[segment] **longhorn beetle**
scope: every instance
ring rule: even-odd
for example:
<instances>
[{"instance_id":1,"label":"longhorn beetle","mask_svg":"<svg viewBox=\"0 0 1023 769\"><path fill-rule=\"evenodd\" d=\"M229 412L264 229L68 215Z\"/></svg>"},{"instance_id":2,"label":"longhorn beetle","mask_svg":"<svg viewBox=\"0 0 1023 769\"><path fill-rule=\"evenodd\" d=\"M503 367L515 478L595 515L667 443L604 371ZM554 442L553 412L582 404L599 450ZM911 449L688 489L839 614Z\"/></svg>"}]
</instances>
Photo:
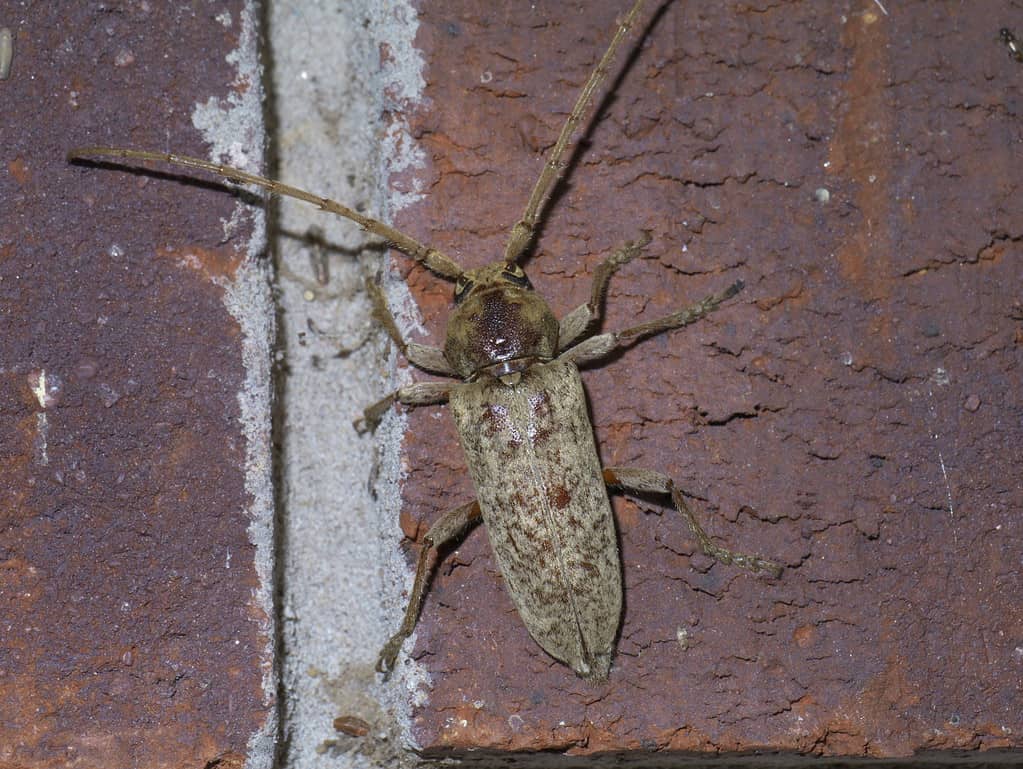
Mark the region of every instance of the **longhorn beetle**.
<instances>
[{"instance_id":1,"label":"longhorn beetle","mask_svg":"<svg viewBox=\"0 0 1023 769\"><path fill-rule=\"evenodd\" d=\"M71 150L69 159L104 157L158 161L205 170L223 178L264 188L273 194L297 198L354 221L439 276L455 281L454 302L443 349L407 342L402 336L377 282L366 280L374 315L413 366L462 381L421 382L402 387L366 409L356 426L361 431L372 429L395 402L411 406L449 402L478 498L444 514L426 532L419 555L413 588L401 627L379 653L377 671L388 673L416 623L423 598L432 553L482 519L513 602L533 638L548 653L588 680L604 680L610 669L622 605L621 568L607 487L633 492L668 495L693 532L703 552L724 563L779 575L780 566L763 558L732 552L712 543L671 478L651 470L600 466L578 368L649 336L688 325L708 314L743 288L741 280L684 310L616 332L586 335L600 319L609 280L618 269L638 255L651 239L649 232L615 250L595 271L589 300L558 320L517 263L530 246L544 206L561 174L566 150L618 49L639 16L643 0L636 0L582 89L519 219L511 229L503 258L482 268L464 269L449 256L344 205L279 182L197 158L128 149L87 147Z\"/></svg>"}]
</instances>

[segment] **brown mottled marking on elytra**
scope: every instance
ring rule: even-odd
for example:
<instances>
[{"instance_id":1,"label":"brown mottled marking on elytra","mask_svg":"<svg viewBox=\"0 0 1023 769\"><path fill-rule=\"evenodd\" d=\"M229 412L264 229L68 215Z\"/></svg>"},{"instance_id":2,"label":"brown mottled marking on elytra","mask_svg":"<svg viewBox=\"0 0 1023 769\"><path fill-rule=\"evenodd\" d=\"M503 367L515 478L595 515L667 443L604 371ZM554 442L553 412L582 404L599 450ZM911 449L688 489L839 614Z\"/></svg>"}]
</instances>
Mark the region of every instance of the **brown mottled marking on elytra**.
<instances>
[{"instance_id":1,"label":"brown mottled marking on elytra","mask_svg":"<svg viewBox=\"0 0 1023 769\"><path fill-rule=\"evenodd\" d=\"M544 419L549 416L551 408L551 403L550 394L544 391L530 393L528 397L529 403L534 415L538 419Z\"/></svg>"},{"instance_id":2,"label":"brown mottled marking on elytra","mask_svg":"<svg viewBox=\"0 0 1023 769\"><path fill-rule=\"evenodd\" d=\"M549 418L551 410L550 395L545 391L540 391L529 394L529 402L534 420L530 427L531 431L530 436L533 442L537 444L545 443L551 439L552 435L556 435L556 425L552 424Z\"/></svg>"},{"instance_id":3,"label":"brown mottled marking on elytra","mask_svg":"<svg viewBox=\"0 0 1023 769\"><path fill-rule=\"evenodd\" d=\"M569 506L572 498L567 489L562 485L558 485L552 489L552 494L551 501L557 509L562 510Z\"/></svg>"},{"instance_id":4,"label":"brown mottled marking on elytra","mask_svg":"<svg viewBox=\"0 0 1023 769\"><path fill-rule=\"evenodd\" d=\"M615 530L578 371L572 363L536 363L523 373L521 388L510 388L489 375L452 391L450 402L494 551L511 596L531 635L547 652L587 677L604 678L609 668L621 609L621 581ZM484 437L473 415L488 408L503 415L501 435ZM522 442L512 454L500 450L515 436ZM523 393L547 393L547 398L523 397ZM571 462L563 455L567 446L572 447ZM551 433L559 435L557 442L541 436ZM514 481L493 483L495 476Z\"/></svg>"},{"instance_id":5,"label":"brown mottled marking on elytra","mask_svg":"<svg viewBox=\"0 0 1023 769\"><path fill-rule=\"evenodd\" d=\"M537 444L542 444L547 442L552 436L552 430L544 428L546 429L537 429L533 437L533 442Z\"/></svg>"},{"instance_id":6,"label":"brown mottled marking on elytra","mask_svg":"<svg viewBox=\"0 0 1023 769\"><path fill-rule=\"evenodd\" d=\"M497 404L483 404L482 412L487 435L499 441L505 451L514 450L522 443L522 434L510 424L507 407Z\"/></svg>"}]
</instances>

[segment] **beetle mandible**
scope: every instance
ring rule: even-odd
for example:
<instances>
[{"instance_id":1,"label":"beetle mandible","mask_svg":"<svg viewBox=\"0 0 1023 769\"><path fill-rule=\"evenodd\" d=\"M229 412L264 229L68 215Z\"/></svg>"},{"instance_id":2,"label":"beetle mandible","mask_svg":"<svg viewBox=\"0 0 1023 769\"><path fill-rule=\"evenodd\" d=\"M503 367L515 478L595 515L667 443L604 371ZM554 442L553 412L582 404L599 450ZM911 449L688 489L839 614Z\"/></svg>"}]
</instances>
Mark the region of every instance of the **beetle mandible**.
<instances>
[{"instance_id":1,"label":"beetle mandible","mask_svg":"<svg viewBox=\"0 0 1023 769\"><path fill-rule=\"evenodd\" d=\"M587 80L532 191L521 218L512 226L503 258L482 268L464 269L449 256L344 205L285 184L230 167L182 155L106 147L82 147L68 153L69 159L104 157L159 161L198 169L312 203L323 210L349 218L439 276L455 281L454 304L443 349L405 341L376 281L366 280L374 315L413 366L461 381L419 382L400 388L368 408L355 426L361 431L372 429L395 402L411 406L449 402L478 498L443 514L426 532L418 559L414 584L403 622L378 655L377 671L388 673L415 626L424 596L432 553L483 519L510 595L531 636L548 653L588 680L604 680L609 673L622 607L621 569L608 487L634 493L667 494L691 528L703 552L720 561L754 571L781 572L773 561L724 549L709 540L674 481L661 473L637 468L601 467L578 368L648 336L683 327L703 317L743 289L740 280L684 310L616 332L586 335L599 322L610 277L639 254L652 238L649 231L613 252L595 271L589 300L558 320L517 263L530 246L544 207L562 172L564 155L618 49L639 16L644 0L637 0L617 28L608 47Z\"/></svg>"}]
</instances>

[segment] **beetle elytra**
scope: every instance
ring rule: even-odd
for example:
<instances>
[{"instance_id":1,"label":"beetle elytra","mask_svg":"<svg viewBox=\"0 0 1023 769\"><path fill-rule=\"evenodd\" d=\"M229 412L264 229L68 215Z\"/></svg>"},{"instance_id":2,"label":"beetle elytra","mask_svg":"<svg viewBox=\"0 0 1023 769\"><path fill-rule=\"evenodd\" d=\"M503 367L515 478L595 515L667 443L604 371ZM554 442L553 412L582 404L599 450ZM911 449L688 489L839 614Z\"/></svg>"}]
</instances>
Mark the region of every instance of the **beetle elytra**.
<instances>
[{"instance_id":1,"label":"beetle elytra","mask_svg":"<svg viewBox=\"0 0 1023 769\"><path fill-rule=\"evenodd\" d=\"M642 252L652 236L647 232L613 252L595 271L589 300L558 320L518 264L532 242L540 217L561 172L566 151L620 45L639 16L643 0L637 0L617 28L608 47L584 85L537 180L520 219L511 227L503 258L482 268L464 269L451 257L340 203L273 180L197 158L128 149L89 147L72 150L68 158L109 157L159 161L204 170L228 179L261 187L274 194L297 198L354 221L439 276L455 281L454 304L443 349L405 341L377 283L366 281L375 315L411 364L423 370L453 378L454 382L419 382L401 388L366 409L357 429L370 430L396 402L410 406L449 403L478 497L442 515L425 534L418 559L414 584L402 625L380 652L376 669L385 673L392 669L402 646L415 627L424 595L432 554L482 519L511 597L532 638L547 652L586 679L601 680L609 675L622 608L621 568L608 489L669 496L707 555L752 571L780 572L774 562L720 548L705 534L681 492L667 475L644 469L600 466L578 366L599 360L643 338L688 325L710 313L743 289L739 281L686 309L617 332L588 334L599 322L610 276Z\"/></svg>"}]
</instances>

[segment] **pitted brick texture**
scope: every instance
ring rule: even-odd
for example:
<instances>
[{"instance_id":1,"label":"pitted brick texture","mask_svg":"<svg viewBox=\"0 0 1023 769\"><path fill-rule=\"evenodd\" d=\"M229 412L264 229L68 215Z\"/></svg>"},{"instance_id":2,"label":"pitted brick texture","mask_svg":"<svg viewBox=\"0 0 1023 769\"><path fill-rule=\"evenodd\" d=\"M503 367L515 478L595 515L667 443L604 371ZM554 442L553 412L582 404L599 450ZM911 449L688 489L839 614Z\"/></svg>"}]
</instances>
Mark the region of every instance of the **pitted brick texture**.
<instances>
[{"instance_id":1,"label":"pitted brick texture","mask_svg":"<svg viewBox=\"0 0 1023 769\"><path fill-rule=\"evenodd\" d=\"M506 596L483 531L476 531L442 563L426 601L414 655L431 673L434 688L416 714L416 736L427 749L442 755L471 748L602 752L779 750L833 755L904 756L923 749L1017 748L1020 734L1020 564L1023 542L1020 484L1023 209L1017 162L1023 70L997 41L1000 2L957 8L905 3L887 15L867 1L830 4L672 3L645 11L651 23L619 61L614 84L547 213L533 256L523 266L560 315L586 299L592 270L614 247L647 228L654 235L647 259L631 263L612 280L604 329L616 329L669 312L742 278L747 290L700 325L645 342L584 374L603 462L665 471L691 492L711 534L730 546L780 559L789 567L778 582L753 577L700 556L680 517L656 502L616 501L627 598L617 656L607 685L589 685L546 656L529 637ZM473 267L500 257L507 230L518 216L577 91L611 34L622 3L476 5L424 3L420 40L428 66L427 100L412 121L430 163L421 180L425 201L401 215L397 225ZM410 421L405 515L427 522L473 496L450 419L423 407ZM441 344L451 287L398 258L419 299L432 344Z\"/></svg>"}]
</instances>

